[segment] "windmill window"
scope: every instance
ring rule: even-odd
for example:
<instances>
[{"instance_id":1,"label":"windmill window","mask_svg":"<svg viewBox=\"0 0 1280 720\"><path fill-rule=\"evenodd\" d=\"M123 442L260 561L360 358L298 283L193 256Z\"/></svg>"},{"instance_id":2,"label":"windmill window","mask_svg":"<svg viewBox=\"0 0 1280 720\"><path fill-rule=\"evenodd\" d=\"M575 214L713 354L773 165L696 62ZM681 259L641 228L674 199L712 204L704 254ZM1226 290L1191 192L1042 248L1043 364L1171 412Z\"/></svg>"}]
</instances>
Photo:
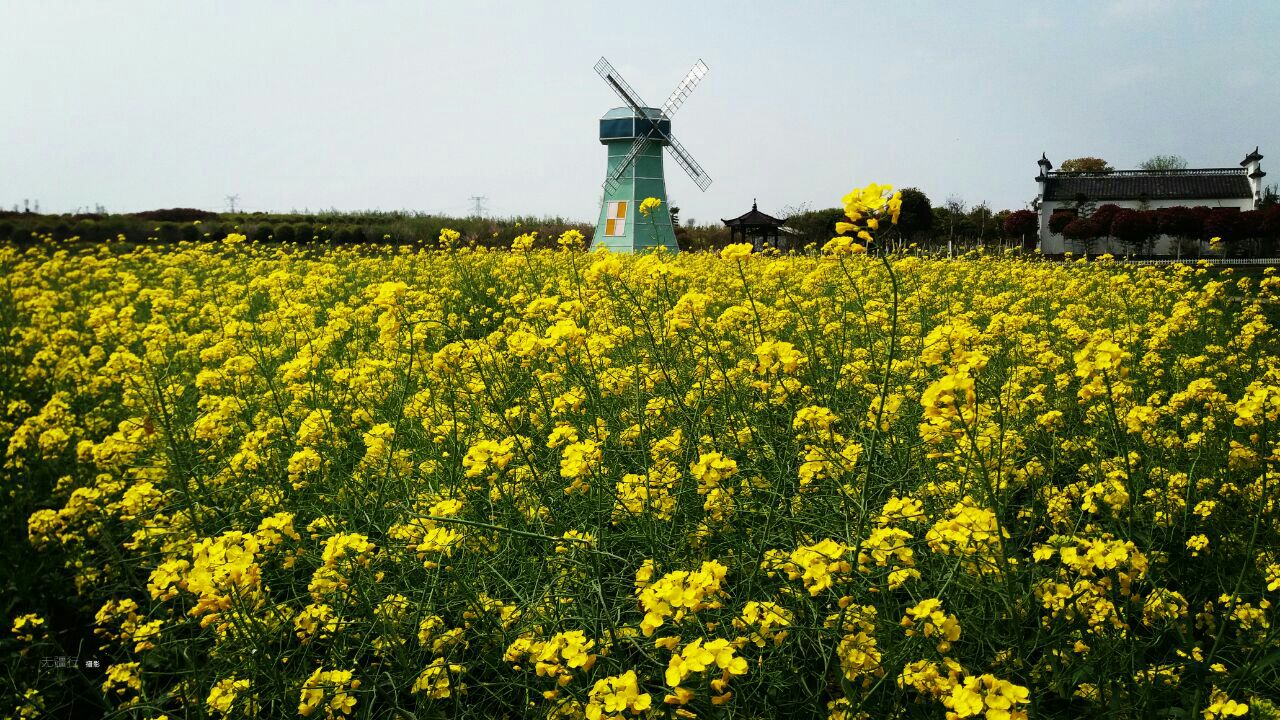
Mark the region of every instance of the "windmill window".
<instances>
[{"instance_id":1,"label":"windmill window","mask_svg":"<svg viewBox=\"0 0 1280 720\"><path fill-rule=\"evenodd\" d=\"M623 236L625 233L625 220L627 209L627 201L613 201L608 203L608 211L606 219L605 236Z\"/></svg>"}]
</instances>

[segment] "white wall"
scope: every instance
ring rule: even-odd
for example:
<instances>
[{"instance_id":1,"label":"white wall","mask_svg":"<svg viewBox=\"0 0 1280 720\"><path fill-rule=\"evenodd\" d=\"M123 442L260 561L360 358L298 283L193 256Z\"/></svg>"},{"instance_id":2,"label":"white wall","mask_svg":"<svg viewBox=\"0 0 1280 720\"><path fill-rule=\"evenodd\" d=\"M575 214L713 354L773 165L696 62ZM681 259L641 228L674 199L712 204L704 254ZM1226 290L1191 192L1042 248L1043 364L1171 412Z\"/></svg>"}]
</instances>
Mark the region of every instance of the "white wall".
<instances>
[{"instance_id":1,"label":"white wall","mask_svg":"<svg viewBox=\"0 0 1280 720\"><path fill-rule=\"evenodd\" d=\"M1255 209L1253 200L1246 198L1232 199L1207 199L1153 200L1143 203L1136 200L1103 200L1094 202L1095 208L1105 204L1112 204L1128 209L1156 210L1161 208L1181 206L1191 207L1202 206L1214 208L1237 208L1243 211ZM1061 254L1067 251L1079 252L1079 246L1058 234L1049 232L1049 219L1054 211L1060 209L1074 209L1075 201L1042 201L1040 211L1040 249L1042 253L1052 255ZM1119 241L1100 238L1092 244L1095 252L1128 253L1131 249ZM1176 250L1171 238L1161 235L1156 238L1152 246L1152 253L1159 255L1174 255Z\"/></svg>"}]
</instances>

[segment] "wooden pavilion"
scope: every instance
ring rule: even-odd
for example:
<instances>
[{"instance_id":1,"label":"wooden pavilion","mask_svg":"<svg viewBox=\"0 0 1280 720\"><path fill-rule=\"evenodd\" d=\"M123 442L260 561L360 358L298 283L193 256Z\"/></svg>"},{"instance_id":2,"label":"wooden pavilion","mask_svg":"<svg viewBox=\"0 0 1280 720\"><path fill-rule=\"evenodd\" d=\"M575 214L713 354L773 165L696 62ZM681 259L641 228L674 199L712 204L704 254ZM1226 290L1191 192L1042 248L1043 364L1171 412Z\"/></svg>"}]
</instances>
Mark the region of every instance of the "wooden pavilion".
<instances>
[{"instance_id":1,"label":"wooden pavilion","mask_svg":"<svg viewBox=\"0 0 1280 720\"><path fill-rule=\"evenodd\" d=\"M781 229L785 221L769 215L758 210L755 199L750 211L732 219L722 219L723 223L730 229L730 242L751 242L754 248L759 251L768 245L781 250L780 243Z\"/></svg>"}]
</instances>

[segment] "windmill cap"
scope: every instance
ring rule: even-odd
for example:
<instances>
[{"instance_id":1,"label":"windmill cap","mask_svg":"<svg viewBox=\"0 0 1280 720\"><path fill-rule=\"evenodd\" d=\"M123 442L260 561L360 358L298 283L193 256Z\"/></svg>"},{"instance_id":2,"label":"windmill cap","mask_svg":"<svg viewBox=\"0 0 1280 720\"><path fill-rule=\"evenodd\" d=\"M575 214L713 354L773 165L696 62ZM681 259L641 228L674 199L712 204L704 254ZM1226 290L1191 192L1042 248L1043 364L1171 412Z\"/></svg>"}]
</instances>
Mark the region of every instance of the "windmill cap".
<instances>
[{"instance_id":1,"label":"windmill cap","mask_svg":"<svg viewBox=\"0 0 1280 720\"><path fill-rule=\"evenodd\" d=\"M628 107L611 109L599 122L599 139L604 144L629 140L644 136L657 143L666 145L671 132L671 121L656 108L644 108L645 116L638 115Z\"/></svg>"},{"instance_id":2,"label":"windmill cap","mask_svg":"<svg viewBox=\"0 0 1280 720\"><path fill-rule=\"evenodd\" d=\"M610 110L603 115L601 119L629 119L637 116L635 112L629 107L617 107ZM658 119L663 117L661 109L649 107L644 107L645 115L651 119Z\"/></svg>"}]
</instances>

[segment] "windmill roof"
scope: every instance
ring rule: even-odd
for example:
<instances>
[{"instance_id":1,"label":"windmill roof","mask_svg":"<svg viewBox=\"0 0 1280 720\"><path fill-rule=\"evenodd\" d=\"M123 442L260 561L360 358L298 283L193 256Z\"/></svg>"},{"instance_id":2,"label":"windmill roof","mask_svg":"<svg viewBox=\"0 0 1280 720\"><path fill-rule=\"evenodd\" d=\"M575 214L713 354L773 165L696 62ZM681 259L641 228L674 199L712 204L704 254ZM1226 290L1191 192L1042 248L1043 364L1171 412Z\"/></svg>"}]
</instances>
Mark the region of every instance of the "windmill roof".
<instances>
[{"instance_id":1,"label":"windmill roof","mask_svg":"<svg viewBox=\"0 0 1280 720\"><path fill-rule=\"evenodd\" d=\"M726 226L749 226L753 225L770 226L780 226L785 222L769 215L758 210L754 202L751 210L735 218L729 219L721 219Z\"/></svg>"},{"instance_id":2,"label":"windmill roof","mask_svg":"<svg viewBox=\"0 0 1280 720\"><path fill-rule=\"evenodd\" d=\"M635 117L636 113L629 107L618 107L610 110L603 115L601 119L625 119ZM647 117L651 119L658 119L663 117L661 109L649 107L643 108Z\"/></svg>"},{"instance_id":3,"label":"windmill roof","mask_svg":"<svg viewBox=\"0 0 1280 720\"><path fill-rule=\"evenodd\" d=\"M1159 199L1251 199L1253 195L1245 171L1237 168L1211 168L1168 171L1152 171L1134 170L1103 172L1048 172L1045 181L1044 199L1049 200L1073 200L1082 195L1092 200Z\"/></svg>"}]
</instances>

